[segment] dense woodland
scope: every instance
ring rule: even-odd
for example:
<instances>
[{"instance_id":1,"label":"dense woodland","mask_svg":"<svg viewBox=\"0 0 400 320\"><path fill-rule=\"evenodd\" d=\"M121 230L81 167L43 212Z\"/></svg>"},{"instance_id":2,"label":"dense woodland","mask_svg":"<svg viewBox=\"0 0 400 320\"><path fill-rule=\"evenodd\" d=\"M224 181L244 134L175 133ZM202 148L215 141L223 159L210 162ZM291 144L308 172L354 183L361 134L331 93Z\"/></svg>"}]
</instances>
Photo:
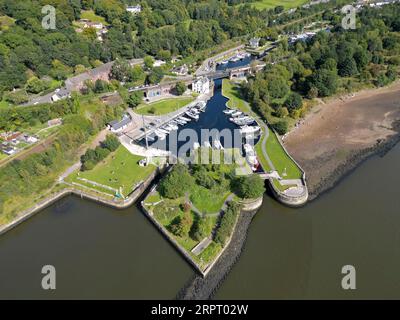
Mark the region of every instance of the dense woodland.
<instances>
[{"instance_id":1,"label":"dense woodland","mask_svg":"<svg viewBox=\"0 0 400 320\"><path fill-rule=\"evenodd\" d=\"M367 9L358 14L357 30L344 30L340 27L341 15L332 13L329 9L335 2L292 13L281 13L279 9L260 11L253 9L247 4L235 6L238 2L243 3L248 1L226 1L150 0L140 1L144 11L139 15L128 14L125 9L125 4L132 4L136 1L108 0L28 0L24 1L0 0L0 15L12 18L14 22L9 28L0 31L0 98L11 95L10 90L22 88L30 93L38 93L50 87L49 81L64 81L68 76L79 73L101 63L120 59L112 71L112 78L116 81L136 81L145 75L147 83L157 83L162 75L161 70L152 67L151 58L146 58L144 70L140 67L124 70L126 59L151 55L166 59L176 55L190 56L201 50L220 44L226 40L239 37L260 36L263 41L276 40L283 24L294 21L283 28L288 32L299 30L314 15L327 21L333 26L330 32L321 32L311 40L290 45L287 41L281 41L277 49L267 56L267 67L264 71L249 79L249 83L243 87L245 97L259 113L281 133L285 133L289 122L301 116L306 110L307 103L312 98L329 96L366 86L383 86L394 80L398 75L400 60L400 4L388 5L379 10ZM49 188L62 169L77 155L76 150L108 122L122 114L122 107L94 106L82 106L79 95L73 98L52 104L27 107L0 108L0 129L7 131L20 130L45 123L51 119L62 117L65 123L45 151L11 162L0 169L0 212L12 212L27 198ZM80 18L83 10L92 10L109 24L109 30L102 44L89 32L77 33L73 23ZM51 3L57 8L57 30L44 30L41 25L41 6ZM89 86L89 95L116 89L116 82L108 84L99 81ZM125 99L130 106L136 106L141 97L130 96ZM198 179L204 179L205 188L213 188L213 182L200 173ZM93 156L88 158L89 165L97 159ZM13 99L22 99L14 94ZM236 190L244 194L247 190Z\"/></svg>"},{"instance_id":2,"label":"dense woodland","mask_svg":"<svg viewBox=\"0 0 400 320\"><path fill-rule=\"evenodd\" d=\"M226 1L210 0L204 1L182 0L148 0L140 1L143 11L138 15L131 14L125 10L125 5L138 2L125 0L28 0L22 1L0 0L0 16L5 16L13 19L15 24L0 32L0 95L15 88L26 88L28 92L37 93L50 87L49 83L45 81L45 75L57 80L63 80L72 75L99 64L121 58L127 59L149 55L160 57L170 57L174 55L190 56L200 50L209 48L222 43L228 39L260 33L276 37L278 33L273 26L310 16L322 9L319 5L307 10L301 9L292 14L277 14L276 10L261 11L254 9L248 4L236 6L237 2L244 3L249 1ZM92 11L107 24L109 29L102 44L97 38L94 29L90 28L81 33L77 33L74 23L81 18L83 11ZM56 30L46 30L41 27L42 16L41 8L49 3L56 8ZM31 83L27 87L28 79ZM41 83L38 79L44 79Z\"/></svg>"},{"instance_id":3,"label":"dense woodland","mask_svg":"<svg viewBox=\"0 0 400 320\"><path fill-rule=\"evenodd\" d=\"M384 6L381 10L367 9L359 13L357 26L356 30L344 30L341 26L341 15L329 15L330 22L333 26L330 32L321 31L313 38L305 42L301 41L291 45L286 42L281 42L278 49L266 57L267 65L265 70L249 80L248 84L243 87L246 98L268 122L272 124L279 133L284 134L288 128L288 119L298 119L306 110L304 103L308 99L331 96L337 93L350 92L366 86L384 86L395 80L399 75L400 55L400 4Z\"/></svg>"}]
</instances>

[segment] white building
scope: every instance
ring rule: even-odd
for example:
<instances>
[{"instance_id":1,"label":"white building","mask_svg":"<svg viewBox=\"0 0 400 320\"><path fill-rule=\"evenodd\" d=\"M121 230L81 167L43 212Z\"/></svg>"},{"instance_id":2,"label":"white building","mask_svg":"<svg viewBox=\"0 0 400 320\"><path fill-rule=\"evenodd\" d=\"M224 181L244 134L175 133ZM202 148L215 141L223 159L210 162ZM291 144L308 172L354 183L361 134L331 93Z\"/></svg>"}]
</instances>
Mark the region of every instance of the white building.
<instances>
[{"instance_id":1,"label":"white building","mask_svg":"<svg viewBox=\"0 0 400 320\"><path fill-rule=\"evenodd\" d=\"M142 8L140 4L133 6L129 6L125 9L129 12L133 14L136 14L141 12L142 10Z\"/></svg>"},{"instance_id":2,"label":"white building","mask_svg":"<svg viewBox=\"0 0 400 320\"><path fill-rule=\"evenodd\" d=\"M70 92L66 89L57 89L55 92L55 93L51 98L52 101L55 102L71 97Z\"/></svg>"},{"instance_id":3,"label":"white building","mask_svg":"<svg viewBox=\"0 0 400 320\"><path fill-rule=\"evenodd\" d=\"M251 48L255 49L259 47L260 39L261 38L252 38L251 40L250 38L249 44Z\"/></svg>"},{"instance_id":4,"label":"white building","mask_svg":"<svg viewBox=\"0 0 400 320\"><path fill-rule=\"evenodd\" d=\"M200 77L195 80L192 85L192 90L197 93L202 94L208 94L210 91L210 80L206 77Z\"/></svg>"},{"instance_id":5,"label":"white building","mask_svg":"<svg viewBox=\"0 0 400 320\"><path fill-rule=\"evenodd\" d=\"M119 133L125 129L129 126L132 120L129 114L125 114L122 119L121 121L115 120L111 121L107 126L110 131L114 133Z\"/></svg>"}]
</instances>

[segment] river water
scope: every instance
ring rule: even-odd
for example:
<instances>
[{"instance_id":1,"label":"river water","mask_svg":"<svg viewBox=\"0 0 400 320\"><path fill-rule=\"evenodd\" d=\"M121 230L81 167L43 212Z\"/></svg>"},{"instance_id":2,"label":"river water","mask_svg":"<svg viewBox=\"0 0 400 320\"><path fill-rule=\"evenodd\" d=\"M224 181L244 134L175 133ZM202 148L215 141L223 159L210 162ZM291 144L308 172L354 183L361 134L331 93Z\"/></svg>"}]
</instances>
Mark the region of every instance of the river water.
<instances>
[{"instance_id":1,"label":"river water","mask_svg":"<svg viewBox=\"0 0 400 320\"><path fill-rule=\"evenodd\" d=\"M235 299L380 298L400 298L400 210L399 183L400 144L383 157L375 156L368 160L346 177L334 188L303 208L290 209L281 205L267 195L249 230L249 235L242 256L216 294L218 299ZM195 272L190 266L161 235L136 206L120 211L74 197L68 197L41 212L16 228L0 237L0 299L28 298L43 299L173 299L179 290ZM56 269L57 289L51 292L41 289L42 269L43 265L53 265ZM341 288L342 270L343 265L353 265L356 269L356 290L346 291ZM225 102L218 96L212 101Z\"/></svg>"},{"instance_id":2,"label":"river water","mask_svg":"<svg viewBox=\"0 0 400 320\"><path fill-rule=\"evenodd\" d=\"M217 293L216 298L226 299L252 298L256 299L327 298L400 298L400 204L398 184L399 178L400 144L383 157L375 156L367 161L339 183L335 188L301 209L290 209L281 205L267 195L263 205L251 225L243 254ZM193 274L193 270L136 207L121 211L115 210L74 197L69 197L50 207L13 230L0 237L0 298L76 298L171 299ZM55 265L57 278L57 290L48 292L41 289L41 268L45 265ZM341 270L344 265L353 265L356 269L356 291L341 290Z\"/></svg>"}]
</instances>

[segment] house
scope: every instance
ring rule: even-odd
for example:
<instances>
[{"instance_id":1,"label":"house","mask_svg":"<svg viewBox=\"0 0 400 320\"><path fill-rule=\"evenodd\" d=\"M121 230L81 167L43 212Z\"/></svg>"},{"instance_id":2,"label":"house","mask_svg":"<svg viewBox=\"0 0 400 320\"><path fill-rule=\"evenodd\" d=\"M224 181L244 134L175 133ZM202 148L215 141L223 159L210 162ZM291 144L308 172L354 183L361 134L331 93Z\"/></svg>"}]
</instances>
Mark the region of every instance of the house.
<instances>
[{"instance_id":1,"label":"house","mask_svg":"<svg viewBox=\"0 0 400 320\"><path fill-rule=\"evenodd\" d=\"M127 128L129 124L130 124L132 120L130 116L131 115L125 114L122 119L121 121L115 120L111 121L107 126L110 131L114 133L118 133Z\"/></svg>"},{"instance_id":2,"label":"house","mask_svg":"<svg viewBox=\"0 0 400 320\"><path fill-rule=\"evenodd\" d=\"M250 38L249 45L250 47L254 49L258 48L259 47L260 39L261 38L252 38L251 40Z\"/></svg>"},{"instance_id":3,"label":"house","mask_svg":"<svg viewBox=\"0 0 400 320\"><path fill-rule=\"evenodd\" d=\"M70 93L67 89L63 88L64 89L58 89L56 90L54 95L51 98L52 101L55 102L60 100L65 99L70 97Z\"/></svg>"},{"instance_id":4,"label":"house","mask_svg":"<svg viewBox=\"0 0 400 320\"><path fill-rule=\"evenodd\" d=\"M153 64L154 67L161 67L161 66L166 64L166 62L162 60L155 60Z\"/></svg>"},{"instance_id":5,"label":"house","mask_svg":"<svg viewBox=\"0 0 400 320\"><path fill-rule=\"evenodd\" d=\"M141 12L142 10L142 8L140 4L133 6L128 6L126 9L126 11L131 13L133 14L137 14Z\"/></svg>"},{"instance_id":6,"label":"house","mask_svg":"<svg viewBox=\"0 0 400 320\"><path fill-rule=\"evenodd\" d=\"M4 147L0 150L4 153L10 156L11 155L15 154L17 151L18 150L14 147L8 146Z\"/></svg>"},{"instance_id":7,"label":"house","mask_svg":"<svg viewBox=\"0 0 400 320\"><path fill-rule=\"evenodd\" d=\"M210 80L206 77L200 77L195 80L192 85L192 90L200 94L208 94L210 91Z\"/></svg>"},{"instance_id":8,"label":"house","mask_svg":"<svg viewBox=\"0 0 400 320\"><path fill-rule=\"evenodd\" d=\"M184 65L173 69L172 72L179 76L184 76L188 75L189 71L189 69L187 65L185 63Z\"/></svg>"},{"instance_id":9,"label":"house","mask_svg":"<svg viewBox=\"0 0 400 320\"><path fill-rule=\"evenodd\" d=\"M5 132L0 134L0 139L5 140L3 141L9 142L18 139L22 134L23 133L17 132Z\"/></svg>"},{"instance_id":10,"label":"house","mask_svg":"<svg viewBox=\"0 0 400 320\"><path fill-rule=\"evenodd\" d=\"M81 23L82 21L83 23L83 27L84 29L89 28L93 28L99 30L100 30L104 29L104 27L103 23L100 22L96 22L86 21L84 23L81 19Z\"/></svg>"},{"instance_id":11,"label":"house","mask_svg":"<svg viewBox=\"0 0 400 320\"><path fill-rule=\"evenodd\" d=\"M49 120L47 123L48 127L57 126L62 124L62 118L54 118L56 119Z\"/></svg>"},{"instance_id":12,"label":"house","mask_svg":"<svg viewBox=\"0 0 400 320\"><path fill-rule=\"evenodd\" d=\"M31 144L36 143L39 139L37 137L26 134L24 134L22 138L26 143L30 143Z\"/></svg>"}]
</instances>

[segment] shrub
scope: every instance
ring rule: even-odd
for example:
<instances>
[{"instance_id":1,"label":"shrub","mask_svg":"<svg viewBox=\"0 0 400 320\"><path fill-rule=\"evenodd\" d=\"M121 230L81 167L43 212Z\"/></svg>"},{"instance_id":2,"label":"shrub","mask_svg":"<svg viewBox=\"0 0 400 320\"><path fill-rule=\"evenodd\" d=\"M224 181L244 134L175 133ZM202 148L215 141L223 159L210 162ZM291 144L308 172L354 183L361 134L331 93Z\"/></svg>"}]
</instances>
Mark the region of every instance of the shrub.
<instances>
[{"instance_id":1,"label":"shrub","mask_svg":"<svg viewBox=\"0 0 400 320\"><path fill-rule=\"evenodd\" d=\"M280 135L285 135L288 130L288 126L287 121L279 121L279 122L272 124L271 127Z\"/></svg>"},{"instance_id":2,"label":"shrub","mask_svg":"<svg viewBox=\"0 0 400 320\"><path fill-rule=\"evenodd\" d=\"M264 182L259 175L253 174L254 175L247 176L243 176L237 179L235 184L236 186L236 191L239 197L247 199L259 198L260 197L264 194L265 190Z\"/></svg>"},{"instance_id":3,"label":"shrub","mask_svg":"<svg viewBox=\"0 0 400 320\"><path fill-rule=\"evenodd\" d=\"M219 228L216 230L215 241L223 246L225 245L228 238L231 234L233 230L235 224L236 218L240 211L240 207L238 203L234 202L229 202L226 209L221 219Z\"/></svg>"},{"instance_id":4,"label":"shrub","mask_svg":"<svg viewBox=\"0 0 400 320\"><path fill-rule=\"evenodd\" d=\"M191 176L187 167L181 164L177 164L161 181L158 189L161 195L162 196L167 198L174 199L184 196L187 191L191 188L194 182Z\"/></svg>"},{"instance_id":5,"label":"shrub","mask_svg":"<svg viewBox=\"0 0 400 320\"><path fill-rule=\"evenodd\" d=\"M120 142L116 136L109 134L111 135L107 135L106 139L101 143L101 146L106 149L107 149L111 152L113 152L117 150L120 145Z\"/></svg>"}]
</instances>

